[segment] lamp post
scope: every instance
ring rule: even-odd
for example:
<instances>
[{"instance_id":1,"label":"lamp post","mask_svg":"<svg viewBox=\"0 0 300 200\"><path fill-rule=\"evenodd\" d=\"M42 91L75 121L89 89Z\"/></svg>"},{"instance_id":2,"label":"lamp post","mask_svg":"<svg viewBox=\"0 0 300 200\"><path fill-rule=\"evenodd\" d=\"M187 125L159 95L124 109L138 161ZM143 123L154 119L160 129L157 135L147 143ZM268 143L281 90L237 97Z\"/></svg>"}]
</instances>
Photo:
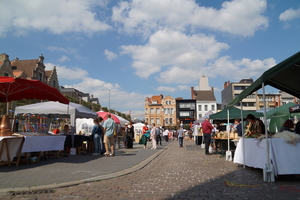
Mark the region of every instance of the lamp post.
<instances>
[{"instance_id":1,"label":"lamp post","mask_svg":"<svg viewBox=\"0 0 300 200\"><path fill-rule=\"evenodd\" d=\"M108 112L110 112L110 87L109 89L109 100L108 104L109 102L108 107Z\"/></svg>"}]
</instances>

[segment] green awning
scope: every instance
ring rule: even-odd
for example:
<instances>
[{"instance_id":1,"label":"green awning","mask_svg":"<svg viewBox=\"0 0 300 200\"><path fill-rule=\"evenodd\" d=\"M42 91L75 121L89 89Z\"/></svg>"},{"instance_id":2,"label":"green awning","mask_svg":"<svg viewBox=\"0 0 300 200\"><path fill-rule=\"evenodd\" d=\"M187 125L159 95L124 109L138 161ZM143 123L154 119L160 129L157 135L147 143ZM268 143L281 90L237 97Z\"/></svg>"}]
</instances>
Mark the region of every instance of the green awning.
<instances>
[{"instance_id":1,"label":"green awning","mask_svg":"<svg viewBox=\"0 0 300 200\"><path fill-rule=\"evenodd\" d=\"M230 101L227 106L231 107L235 105L243 99L254 92L258 90L262 87L263 82L265 86L269 85L283 91L288 93L296 97L300 98L300 76L299 78L300 72L300 52L299 52L266 71L254 82L246 89L240 93L237 97Z\"/></svg>"},{"instance_id":2,"label":"green awning","mask_svg":"<svg viewBox=\"0 0 300 200\"><path fill-rule=\"evenodd\" d=\"M225 109L217 113L209 115L209 118L212 119L219 120L223 120L227 119L227 109ZM229 119L241 118L241 110L239 108L233 107L229 107ZM249 114L253 114L256 117L262 117L264 113L252 111L247 111L243 110L243 118L247 118L245 117Z\"/></svg>"}]
</instances>

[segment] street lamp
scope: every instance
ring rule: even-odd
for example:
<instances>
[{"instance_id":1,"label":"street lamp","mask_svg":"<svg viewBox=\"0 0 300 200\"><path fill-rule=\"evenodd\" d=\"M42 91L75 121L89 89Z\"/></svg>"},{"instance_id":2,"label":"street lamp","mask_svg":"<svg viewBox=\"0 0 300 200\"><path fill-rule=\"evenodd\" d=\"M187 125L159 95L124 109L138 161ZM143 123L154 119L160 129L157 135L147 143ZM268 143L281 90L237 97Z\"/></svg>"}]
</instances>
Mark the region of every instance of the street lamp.
<instances>
[{"instance_id":1,"label":"street lamp","mask_svg":"<svg viewBox=\"0 0 300 200\"><path fill-rule=\"evenodd\" d=\"M110 87L109 89L109 101L108 108L108 112L110 112Z\"/></svg>"}]
</instances>

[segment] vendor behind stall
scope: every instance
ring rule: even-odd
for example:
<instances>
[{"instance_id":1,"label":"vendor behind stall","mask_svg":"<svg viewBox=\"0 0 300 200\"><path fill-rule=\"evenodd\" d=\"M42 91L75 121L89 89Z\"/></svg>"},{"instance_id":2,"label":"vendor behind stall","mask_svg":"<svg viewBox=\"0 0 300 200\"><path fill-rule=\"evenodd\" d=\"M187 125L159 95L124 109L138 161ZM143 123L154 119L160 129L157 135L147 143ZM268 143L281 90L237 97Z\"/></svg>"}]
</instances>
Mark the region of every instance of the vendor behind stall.
<instances>
[{"instance_id":1,"label":"vendor behind stall","mask_svg":"<svg viewBox=\"0 0 300 200\"><path fill-rule=\"evenodd\" d=\"M265 126L263 122L259 119L255 119L257 118L253 115L252 114L248 114L246 118L246 119L249 123L248 128L246 131L245 136L248 137L259 137L260 134L265 134Z\"/></svg>"},{"instance_id":2,"label":"vendor behind stall","mask_svg":"<svg viewBox=\"0 0 300 200\"><path fill-rule=\"evenodd\" d=\"M283 125L280 129L280 132L287 131L294 132L294 124L292 120L286 120Z\"/></svg>"}]
</instances>

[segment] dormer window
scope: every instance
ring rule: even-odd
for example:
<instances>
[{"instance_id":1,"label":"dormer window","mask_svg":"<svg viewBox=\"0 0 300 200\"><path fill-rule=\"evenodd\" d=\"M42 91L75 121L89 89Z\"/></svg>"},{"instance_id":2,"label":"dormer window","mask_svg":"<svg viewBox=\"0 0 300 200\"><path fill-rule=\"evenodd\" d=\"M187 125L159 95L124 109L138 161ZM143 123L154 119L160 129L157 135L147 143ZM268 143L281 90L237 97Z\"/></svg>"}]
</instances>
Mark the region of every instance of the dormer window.
<instances>
[{"instance_id":1,"label":"dormer window","mask_svg":"<svg viewBox=\"0 0 300 200\"><path fill-rule=\"evenodd\" d=\"M157 101L152 101L152 104L157 104Z\"/></svg>"}]
</instances>

